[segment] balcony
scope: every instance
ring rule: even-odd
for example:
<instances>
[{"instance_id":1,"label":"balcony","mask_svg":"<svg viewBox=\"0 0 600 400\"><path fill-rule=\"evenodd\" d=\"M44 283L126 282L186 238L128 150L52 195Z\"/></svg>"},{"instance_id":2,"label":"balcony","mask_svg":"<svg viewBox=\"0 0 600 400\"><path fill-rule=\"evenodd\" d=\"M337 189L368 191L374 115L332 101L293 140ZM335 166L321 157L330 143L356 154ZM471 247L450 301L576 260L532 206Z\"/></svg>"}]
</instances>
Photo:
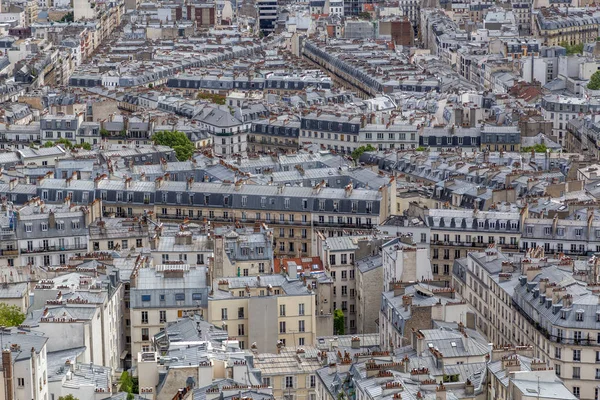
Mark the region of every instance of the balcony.
<instances>
[{"instance_id":1,"label":"balcony","mask_svg":"<svg viewBox=\"0 0 600 400\"><path fill-rule=\"evenodd\" d=\"M30 249L22 249L22 254L45 253L45 252L68 251L87 251L87 244L80 244L76 245L70 245L58 246L54 245L50 246L35 247Z\"/></svg>"},{"instance_id":2,"label":"balcony","mask_svg":"<svg viewBox=\"0 0 600 400\"><path fill-rule=\"evenodd\" d=\"M586 346L596 346L598 342L589 337L584 339L566 338L561 336L557 336L553 335L532 318L521 308L518 305L514 300L512 303L513 308L526 319L533 328L534 328L549 340L553 342L567 345ZM578 359L573 361L579 361Z\"/></svg>"},{"instance_id":3,"label":"balcony","mask_svg":"<svg viewBox=\"0 0 600 400\"><path fill-rule=\"evenodd\" d=\"M17 250L0 250L0 257L14 257L19 255L19 251Z\"/></svg>"}]
</instances>

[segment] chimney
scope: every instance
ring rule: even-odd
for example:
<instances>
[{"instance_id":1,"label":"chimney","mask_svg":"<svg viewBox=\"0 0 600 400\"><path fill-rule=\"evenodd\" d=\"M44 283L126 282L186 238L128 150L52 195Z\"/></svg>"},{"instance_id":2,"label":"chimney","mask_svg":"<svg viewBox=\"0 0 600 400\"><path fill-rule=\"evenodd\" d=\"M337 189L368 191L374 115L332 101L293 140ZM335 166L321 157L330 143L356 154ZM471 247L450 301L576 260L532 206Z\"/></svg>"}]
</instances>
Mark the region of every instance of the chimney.
<instances>
[{"instance_id":1,"label":"chimney","mask_svg":"<svg viewBox=\"0 0 600 400\"><path fill-rule=\"evenodd\" d=\"M405 289L404 285L400 282L392 282L390 285L394 293L394 297L401 296L399 295L404 295L405 291Z\"/></svg>"},{"instance_id":2,"label":"chimney","mask_svg":"<svg viewBox=\"0 0 600 400\"><path fill-rule=\"evenodd\" d=\"M15 178L9 181L9 190L14 190L14 189L16 186L18 182L19 181Z\"/></svg>"},{"instance_id":3,"label":"chimney","mask_svg":"<svg viewBox=\"0 0 600 400\"><path fill-rule=\"evenodd\" d=\"M465 384L465 395L469 396L473 396L474 394L474 386L472 382L468 379L467 380Z\"/></svg>"},{"instance_id":4,"label":"chimney","mask_svg":"<svg viewBox=\"0 0 600 400\"><path fill-rule=\"evenodd\" d=\"M193 177L189 177L191 178L187 179L186 188L187 191L190 191L192 188L194 182L194 178Z\"/></svg>"},{"instance_id":5,"label":"chimney","mask_svg":"<svg viewBox=\"0 0 600 400\"><path fill-rule=\"evenodd\" d=\"M402 297L402 301L404 308L405 311L408 311L410 306L412 306L412 302L413 300L412 296L405 295Z\"/></svg>"},{"instance_id":6,"label":"chimney","mask_svg":"<svg viewBox=\"0 0 600 400\"><path fill-rule=\"evenodd\" d=\"M447 399L447 395L446 388L443 383L440 383L439 386L436 387L436 400L445 400Z\"/></svg>"},{"instance_id":7,"label":"chimney","mask_svg":"<svg viewBox=\"0 0 600 400\"><path fill-rule=\"evenodd\" d=\"M6 400L13 400L13 380L12 359L11 352L8 348L2 351L2 368L4 372L3 374L4 384L6 392Z\"/></svg>"},{"instance_id":8,"label":"chimney","mask_svg":"<svg viewBox=\"0 0 600 400\"><path fill-rule=\"evenodd\" d=\"M345 197L350 197L352 194L353 189L353 185L351 181L345 188Z\"/></svg>"},{"instance_id":9,"label":"chimney","mask_svg":"<svg viewBox=\"0 0 600 400\"><path fill-rule=\"evenodd\" d=\"M351 340L351 348L354 349L360 349L360 337L356 336L353 336Z\"/></svg>"}]
</instances>

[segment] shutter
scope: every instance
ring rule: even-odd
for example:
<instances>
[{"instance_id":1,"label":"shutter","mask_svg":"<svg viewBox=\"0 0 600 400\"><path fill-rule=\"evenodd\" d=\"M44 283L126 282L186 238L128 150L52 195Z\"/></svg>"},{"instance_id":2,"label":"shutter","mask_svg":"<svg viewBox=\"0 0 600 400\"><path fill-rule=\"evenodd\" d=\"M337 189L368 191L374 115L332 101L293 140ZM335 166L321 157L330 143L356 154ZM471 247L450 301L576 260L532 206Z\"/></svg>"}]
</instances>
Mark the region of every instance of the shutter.
<instances>
[{"instance_id":1,"label":"shutter","mask_svg":"<svg viewBox=\"0 0 600 400\"><path fill-rule=\"evenodd\" d=\"M307 375L305 381L305 388L309 388L310 386L310 375Z\"/></svg>"},{"instance_id":2,"label":"shutter","mask_svg":"<svg viewBox=\"0 0 600 400\"><path fill-rule=\"evenodd\" d=\"M286 378L284 375L282 378L281 388L283 391L286 387Z\"/></svg>"},{"instance_id":3,"label":"shutter","mask_svg":"<svg viewBox=\"0 0 600 400\"><path fill-rule=\"evenodd\" d=\"M294 376L293 379L293 388L296 389L298 388L297 376Z\"/></svg>"}]
</instances>

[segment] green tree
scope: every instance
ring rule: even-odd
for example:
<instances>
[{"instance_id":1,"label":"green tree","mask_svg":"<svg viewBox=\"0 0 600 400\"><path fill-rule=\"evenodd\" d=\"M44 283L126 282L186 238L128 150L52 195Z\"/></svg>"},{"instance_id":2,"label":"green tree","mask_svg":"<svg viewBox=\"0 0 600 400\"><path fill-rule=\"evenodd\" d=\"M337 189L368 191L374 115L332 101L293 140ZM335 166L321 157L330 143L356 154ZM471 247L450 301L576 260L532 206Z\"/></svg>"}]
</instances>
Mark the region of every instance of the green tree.
<instances>
[{"instance_id":1,"label":"green tree","mask_svg":"<svg viewBox=\"0 0 600 400\"><path fill-rule=\"evenodd\" d=\"M77 147L81 148L85 150L91 150L91 146L90 143L85 142L83 143L78 145Z\"/></svg>"},{"instance_id":2,"label":"green tree","mask_svg":"<svg viewBox=\"0 0 600 400\"><path fill-rule=\"evenodd\" d=\"M59 21L60 22L64 22L62 23L69 22L73 22L74 20L74 14L73 12L69 12L63 16Z\"/></svg>"},{"instance_id":3,"label":"green tree","mask_svg":"<svg viewBox=\"0 0 600 400\"><path fill-rule=\"evenodd\" d=\"M587 83L587 88L593 90L600 90L600 71L597 71L592 75L588 84Z\"/></svg>"},{"instance_id":4,"label":"green tree","mask_svg":"<svg viewBox=\"0 0 600 400\"><path fill-rule=\"evenodd\" d=\"M533 150L537 153L546 153L548 149L546 145L544 144L537 144L533 146L524 147L520 150L523 152L530 152Z\"/></svg>"},{"instance_id":5,"label":"green tree","mask_svg":"<svg viewBox=\"0 0 600 400\"><path fill-rule=\"evenodd\" d=\"M178 131L162 131L154 133L153 137L153 142L158 145L164 145L173 148L179 161L185 161L192 157L194 150L194 145L186 135L185 133Z\"/></svg>"},{"instance_id":6,"label":"green tree","mask_svg":"<svg viewBox=\"0 0 600 400\"><path fill-rule=\"evenodd\" d=\"M572 45L570 45L566 42L562 42L561 41L560 46L565 48L568 56L569 55L582 54L583 52L583 47L584 47L583 43Z\"/></svg>"},{"instance_id":7,"label":"green tree","mask_svg":"<svg viewBox=\"0 0 600 400\"><path fill-rule=\"evenodd\" d=\"M75 397L71 394L69 394L65 396L61 396L57 399L60 400L79 400L79 399Z\"/></svg>"},{"instance_id":8,"label":"green tree","mask_svg":"<svg viewBox=\"0 0 600 400\"><path fill-rule=\"evenodd\" d=\"M55 146L55 143L50 141L48 142L47 142L42 146L45 148L50 148Z\"/></svg>"},{"instance_id":9,"label":"green tree","mask_svg":"<svg viewBox=\"0 0 600 400\"><path fill-rule=\"evenodd\" d=\"M351 154L352 157L355 161L359 159L360 157L364 152L374 151L378 150L373 146L369 144L365 146L361 146L354 150Z\"/></svg>"},{"instance_id":10,"label":"green tree","mask_svg":"<svg viewBox=\"0 0 600 400\"><path fill-rule=\"evenodd\" d=\"M371 20L372 15L368 12L364 11L360 13L359 12L358 16L360 19Z\"/></svg>"},{"instance_id":11,"label":"green tree","mask_svg":"<svg viewBox=\"0 0 600 400\"><path fill-rule=\"evenodd\" d=\"M101 127L100 132L101 137L105 137L109 136L109 131L104 128L102 128Z\"/></svg>"},{"instance_id":12,"label":"green tree","mask_svg":"<svg viewBox=\"0 0 600 400\"><path fill-rule=\"evenodd\" d=\"M213 103L220 105L225 105L226 103L226 96L220 94L204 92L199 92L197 95L197 99L202 100L207 100Z\"/></svg>"},{"instance_id":13,"label":"green tree","mask_svg":"<svg viewBox=\"0 0 600 400\"><path fill-rule=\"evenodd\" d=\"M123 371L120 377L119 381L120 387L119 385L119 390L123 392L132 393L134 384L133 379L130 374L126 371Z\"/></svg>"},{"instance_id":14,"label":"green tree","mask_svg":"<svg viewBox=\"0 0 600 400\"><path fill-rule=\"evenodd\" d=\"M426 150L426 147L422 146L417 147L415 150L421 152Z\"/></svg>"},{"instance_id":15,"label":"green tree","mask_svg":"<svg viewBox=\"0 0 600 400\"><path fill-rule=\"evenodd\" d=\"M344 335L345 333L345 327L344 314L342 310L338 309L337 308L334 312L334 334L339 335Z\"/></svg>"},{"instance_id":16,"label":"green tree","mask_svg":"<svg viewBox=\"0 0 600 400\"><path fill-rule=\"evenodd\" d=\"M25 314L21 312L20 308L15 305L9 305L5 303L0 303L0 325L8 327L20 325L25 319Z\"/></svg>"}]
</instances>

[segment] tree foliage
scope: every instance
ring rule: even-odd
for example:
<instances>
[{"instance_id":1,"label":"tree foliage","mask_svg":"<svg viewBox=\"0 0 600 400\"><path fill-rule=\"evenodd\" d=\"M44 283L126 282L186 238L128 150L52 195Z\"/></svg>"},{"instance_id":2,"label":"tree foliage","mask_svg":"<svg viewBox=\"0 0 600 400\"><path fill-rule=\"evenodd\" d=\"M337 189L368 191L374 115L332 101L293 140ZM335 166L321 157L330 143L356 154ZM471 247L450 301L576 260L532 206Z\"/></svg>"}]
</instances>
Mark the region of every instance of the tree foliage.
<instances>
[{"instance_id":1,"label":"tree foliage","mask_svg":"<svg viewBox=\"0 0 600 400\"><path fill-rule=\"evenodd\" d=\"M130 374L126 371L123 371L120 377L119 382L119 390L123 392L130 393L134 392L133 391L134 383L133 384L133 379Z\"/></svg>"},{"instance_id":2,"label":"tree foliage","mask_svg":"<svg viewBox=\"0 0 600 400\"><path fill-rule=\"evenodd\" d=\"M64 15L64 16L58 21L63 23L68 22L73 22L74 20L74 12L71 11Z\"/></svg>"},{"instance_id":3,"label":"tree foliage","mask_svg":"<svg viewBox=\"0 0 600 400\"><path fill-rule=\"evenodd\" d=\"M199 92L197 96L197 99L204 100L208 100L213 103L220 105L225 105L226 101L226 96L214 93L203 92Z\"/></svg>"},{"instance_id":4,"label":"tree foliage","mask_svg":"<svg viewBox=\"0 0 600 400\"><path fill-rule=\"evenodd\" d=\"M54 146L58 144L62 144L67 149L82 148L86 150L91 150L91 146L90 144L86 142L86 143L77 144L73 145L71 141L65 138L61 138L55 142L46 142L43 147L48 148L54 147Z\"/></svg>"},{"instance_id":5,"label":"tree foliage","mask_svg":"<svg viewBox=\"0 0 600 400\"><path fill-rule=\"evenodd\" d=\"M71 394L69 394L65 396L61 396L57 399L60 400L79 400L79 399L75 397Z\"/></svg>"},{"instance_id":6,"label":"tree foliage","mask_svg":"<svg viewBox=\"0 0 600 400\"><path fill-rule=\"evenodd\" d=\"M546 145L544 144L537 144L533 146L523 147L522 147L521 151L524 152L530 152L533 150L537 153L543 153L547 152L548 149Z\"/></svg>"},{"instance_id":7,"label":"tree foliage","mask_svg":"<svg viewBox=\"0 0 600 400\"><path fill-rule=\"evenodd\" d=\"M588 89L595 90L600 90L600 71L596 71L591 77L589 82L587 86Z\"/></svg>"},{"instance_id":8,"label":"tree foliage","mask_svg":"<svg viewBox=\"0 0 600 400\"><path fill-rule=\"evenodd\" d=\"M369 144L365 146L361 146L354 150L351 154L351 155L354 160L358 160L360 157L364 152L374 151L378 150L373 146Z\"/></svg>"},{"instance_id":9,"label":"tree foliage","mask_svg":"<svg viewBox=\"0 0 600 400\"><path fill-rule=\"evenodd\" d=\"M175 152L179 161L185 161L192 157L194 150L194 145L186 135L185 133L178 131L162 131L154 133L152 140L155 144L168 146L174 149Z\"/></svg>"},{"instance_id":10,"label":"tree foliage","mask_svg":"<svg viewBox=\"0 0 600 400\"><path fill-rule=\"evenodd\" d=\"M334 334L339 335L344 335L345 333L345 319L343 311L337 308L334 312Z\"/></svg>"},{"instance_id":11,"label":"tree foliage","mask_svg":"<svg viewBox=\"0 0 600 400\"><path fill-rule=\"evenodd\" d=\"M18 306L14 305L9 305L5 303L0 303L0 325L8 327L20 325L25 319L25 315Z\"/></svg>"},{"instance_id":12,"label":"tree foliage","mask_svg":"<svg viewBox=\"0 0 600 400\"><path fill-rule=\"evenodd\" d=\"M568 56L569 55L582 54L583 52L583 47L584 47L583 43L572 45L570 45L566 42L562 42L561 41L560 46L565 48Z\"/></svg>"}]
</instances>

